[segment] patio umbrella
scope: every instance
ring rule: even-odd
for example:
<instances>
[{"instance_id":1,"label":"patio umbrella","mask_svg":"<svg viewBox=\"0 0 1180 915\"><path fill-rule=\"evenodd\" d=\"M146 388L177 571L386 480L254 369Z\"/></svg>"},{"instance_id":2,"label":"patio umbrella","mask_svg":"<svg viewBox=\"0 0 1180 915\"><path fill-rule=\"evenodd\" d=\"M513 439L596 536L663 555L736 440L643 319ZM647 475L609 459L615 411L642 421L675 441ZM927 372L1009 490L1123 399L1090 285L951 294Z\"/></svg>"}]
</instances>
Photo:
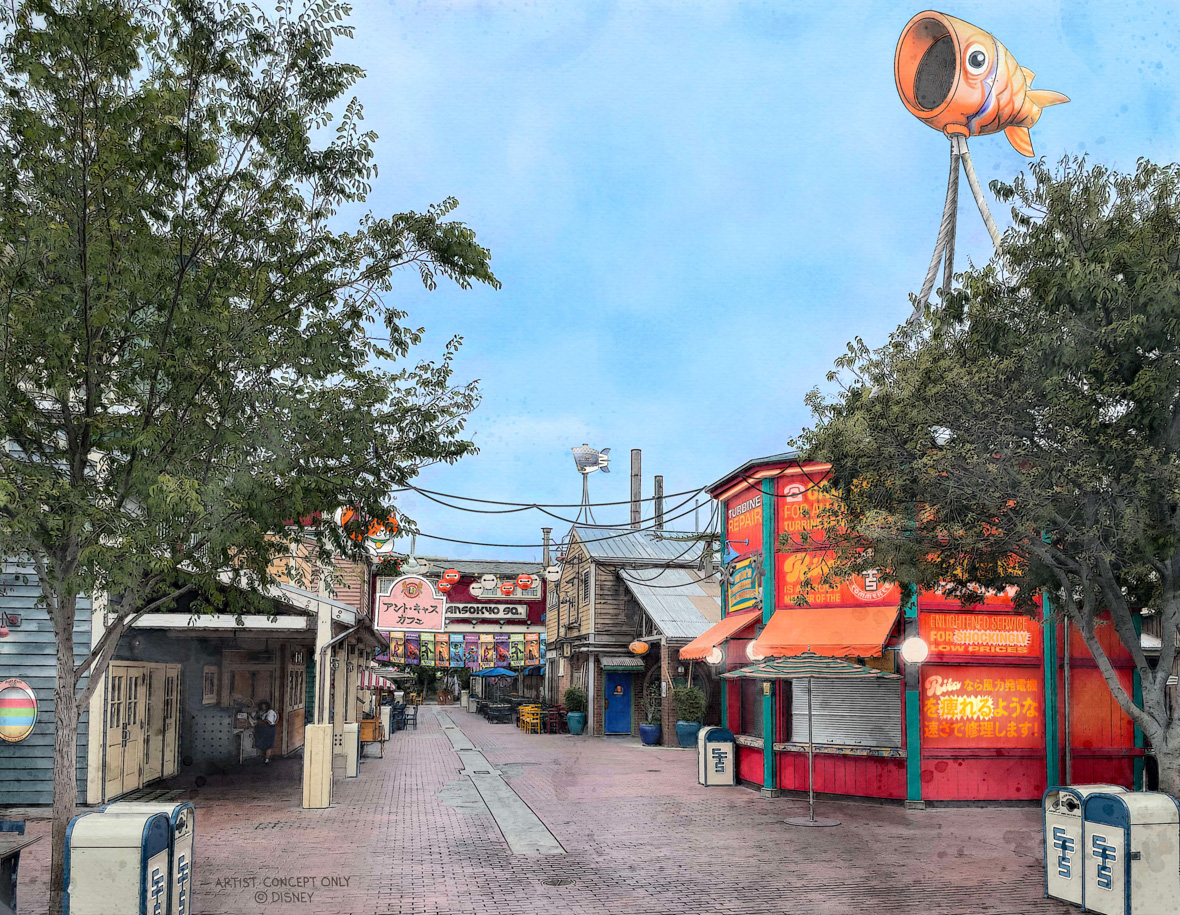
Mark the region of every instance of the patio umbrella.
<instances>
[{"instance_id":1,"label":"patio umbrella","mask_svg":"<svg viewBox=\"0 0 1180 915\"><path fill-rule=\"evenodd\" d=\"M817 679L841 680L862 679L901 679L898 675L841 660L817 655L808 651L792 657L776 657L721 675L726 679L748 678L760 680L806 680L808 691L808 736L809 818L790 818L785 821L789 824L803 826L839 826L839 821L828 819L815 820L814 811L814 758L812 696L812 680Z\"/></svg>"},{"instance_id":2,"label":"patio umbrella","mask_svg":"<svg viewBox=\"0 0 1180 915\"><path fill-rule=\"evenodd\" d=\"M471 677L493 677L506 676L513 677L516 675L514 671L499 667L491 668L472 672Z\"/></svg>"}]
</instances>

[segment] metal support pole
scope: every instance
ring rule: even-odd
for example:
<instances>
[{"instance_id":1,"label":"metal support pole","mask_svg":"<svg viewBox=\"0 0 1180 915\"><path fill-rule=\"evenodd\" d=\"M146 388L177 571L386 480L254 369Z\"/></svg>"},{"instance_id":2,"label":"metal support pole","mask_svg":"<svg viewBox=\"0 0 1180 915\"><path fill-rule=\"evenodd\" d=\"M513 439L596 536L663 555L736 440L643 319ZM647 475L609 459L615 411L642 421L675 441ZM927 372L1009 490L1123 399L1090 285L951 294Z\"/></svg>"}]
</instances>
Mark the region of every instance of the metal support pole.
<instances>
[{"instance_id":1,"label":"metal support pole","mask_svg":"<svg viewBox=\"0 0 1180 915\"><path fill-rule=\"evenodd\" d=\"M809 783L809 820L813 823L815 822L814 809L814 769L813 765L814 759L813 727L812 684L813 680L809 677L807 681L808 727L808 761Z\"/></svg>"},{"instance_id":2,"label":"metal support pole","mask_svg":"<svg viewBox=\"0 0 1180 915\"><path fill-rule=\"evenodd\" d=\"M1071 721L1071 674L1070 625L1068 616L1065 617L1063 630L1064 670L1063 696L1064 710L1064 723L1065 772L1064 785L1072 785L1072 744Z\"/></svg>"}]
</instances>

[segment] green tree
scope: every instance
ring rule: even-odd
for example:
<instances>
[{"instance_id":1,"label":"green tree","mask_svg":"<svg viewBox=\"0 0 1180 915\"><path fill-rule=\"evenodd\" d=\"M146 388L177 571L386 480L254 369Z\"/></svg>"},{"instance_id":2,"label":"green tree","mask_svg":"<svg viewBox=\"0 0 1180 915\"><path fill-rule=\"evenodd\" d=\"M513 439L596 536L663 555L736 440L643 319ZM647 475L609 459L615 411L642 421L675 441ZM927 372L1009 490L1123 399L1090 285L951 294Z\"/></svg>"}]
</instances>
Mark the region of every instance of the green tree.
<instances>
[{"instance_id":1,"label":"green tree","mask_svg":"<svg viewBox=\"0 0 1180 915\"><path fill-rule=\"evenodd\" d=\"M843 530L831 576L878 567L899 581L947 589L967 602L982 589L1018 588L1017 605L1029 611L1042 589L1082 635L1117 703L1143 731L1157 754L1162 789L1180 795L1180 722L1166 695L1180 631L1180 170L1141 161L1133 175L1066 159L1056 171L1034 163L1030 178L991 186L999 198L1013 204L1014 227L1004 237L1004 261L963 273L960 287L876 352L856 340L830 379L853 378L832 396L810 395L816 423L799 441L810 456L831 462L840 507L828 526ZM1096 632L1108 624L1131 654L1142 681L1141 702L1120 682ZM1159 615L1163 636L1159 664L1153 668L1141 647L1137 619L1142 613Z\"/></svg>"},{"instance_id":2,"label":"green tree","mask_svg":"<svg viewBox=\"0 0 1180 915\"><path fill-rule=\"evenodd\" d=\"M230 612L256 601L272 558L288 550L289 522L351 504L373 518L388 515L392 491L430 462L452 462L475 449L461 434L478 395L475 386L452 383L455 337L439 361L405 361L423 333L383 300L399 268L414 268L428 289L443 277L467 289L474 281L499 286L472 230L447 218L457 204L451 198L420 213L362 216L344 231L341 208L359 209L374 179L373 133L363 129L363 108L348 92L363 72L334 58L334 42L351 35L346 6L334 0L283 1L273 17L236 0L16 0L0 9L0 477L0 555L26 557L34 566L58 642L51 912L61 911L63 833L74 806L77 721L121 634L143 611L167 606L182 593L246 595L229 603ZM75 664L73 634L78 595L106 596L114 622L81 664ZM310 534L321 555L358 549L329 524L314 524Z\"/></svg>"}]
</instances>

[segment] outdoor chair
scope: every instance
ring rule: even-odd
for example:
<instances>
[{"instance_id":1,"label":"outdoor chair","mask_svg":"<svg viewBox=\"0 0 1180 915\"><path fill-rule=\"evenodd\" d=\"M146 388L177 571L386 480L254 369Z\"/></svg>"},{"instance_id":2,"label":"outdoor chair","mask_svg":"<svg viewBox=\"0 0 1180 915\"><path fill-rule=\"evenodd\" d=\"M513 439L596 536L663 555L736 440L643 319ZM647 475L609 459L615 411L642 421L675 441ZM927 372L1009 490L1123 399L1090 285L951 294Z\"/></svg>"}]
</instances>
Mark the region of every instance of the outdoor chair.
<instances>
[{"instance_id":1,"label":"outdoor chair","mask_svg":"<svg viewBox=\"0 0 1180 915\"><path fill-rule=\"evenodd\" d=\"M418 706L414 705L406 707L402 712L402 725L403 729L407 724L412 724L416 731L418 712Z\"/></svg>"},{"instance_id":2,"label":"outdoor chair","mask_svg":"<svg viewBox=\"0 0 1180 915\"><path fill-rule=\"evenodd\" d=\"M521 728L527 733L540 734L541 712L539 706L528 706L521 709Z\"/></svg>"}]
</instances>

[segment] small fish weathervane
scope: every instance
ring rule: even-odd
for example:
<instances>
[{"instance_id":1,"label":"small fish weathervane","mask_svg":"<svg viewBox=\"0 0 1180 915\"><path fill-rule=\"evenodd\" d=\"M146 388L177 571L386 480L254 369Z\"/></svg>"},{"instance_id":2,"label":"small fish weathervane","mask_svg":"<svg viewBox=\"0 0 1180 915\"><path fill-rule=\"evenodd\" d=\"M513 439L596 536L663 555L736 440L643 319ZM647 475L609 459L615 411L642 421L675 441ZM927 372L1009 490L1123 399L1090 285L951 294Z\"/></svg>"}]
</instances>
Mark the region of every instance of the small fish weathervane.
<instances>
[{"instance_id":1,"label":"small fish weathervane","mask_svg":"<svg viewBox=\"0 0 1180 915\"><path fill-rule=\"evenodd\" d=\"M1037 122L1044 107L1069 102L1068 96L1055 91L1031 88L1035 73L1019 65L1009 51L989 32L962 20L934 11L925 11L914 16L902 31L895 54L895 78L898 92L907 109L918 119L949 137L989 135L1003 131L1013 147L1026 157L1035 155L1029 131Z\"/></svg>"},{"instance_id":2,"label":"small fish weathervane","mask_svg":"<svg viewBox=\"0 0 1180 915\"><path fill-rule=\"evenodd\" d=\"M609 473L609 457L610 447L599 451L585 444L571 448L578 472L585 474L589 474L599 470L605 473Z\"/></svg>"}]
</instances>

